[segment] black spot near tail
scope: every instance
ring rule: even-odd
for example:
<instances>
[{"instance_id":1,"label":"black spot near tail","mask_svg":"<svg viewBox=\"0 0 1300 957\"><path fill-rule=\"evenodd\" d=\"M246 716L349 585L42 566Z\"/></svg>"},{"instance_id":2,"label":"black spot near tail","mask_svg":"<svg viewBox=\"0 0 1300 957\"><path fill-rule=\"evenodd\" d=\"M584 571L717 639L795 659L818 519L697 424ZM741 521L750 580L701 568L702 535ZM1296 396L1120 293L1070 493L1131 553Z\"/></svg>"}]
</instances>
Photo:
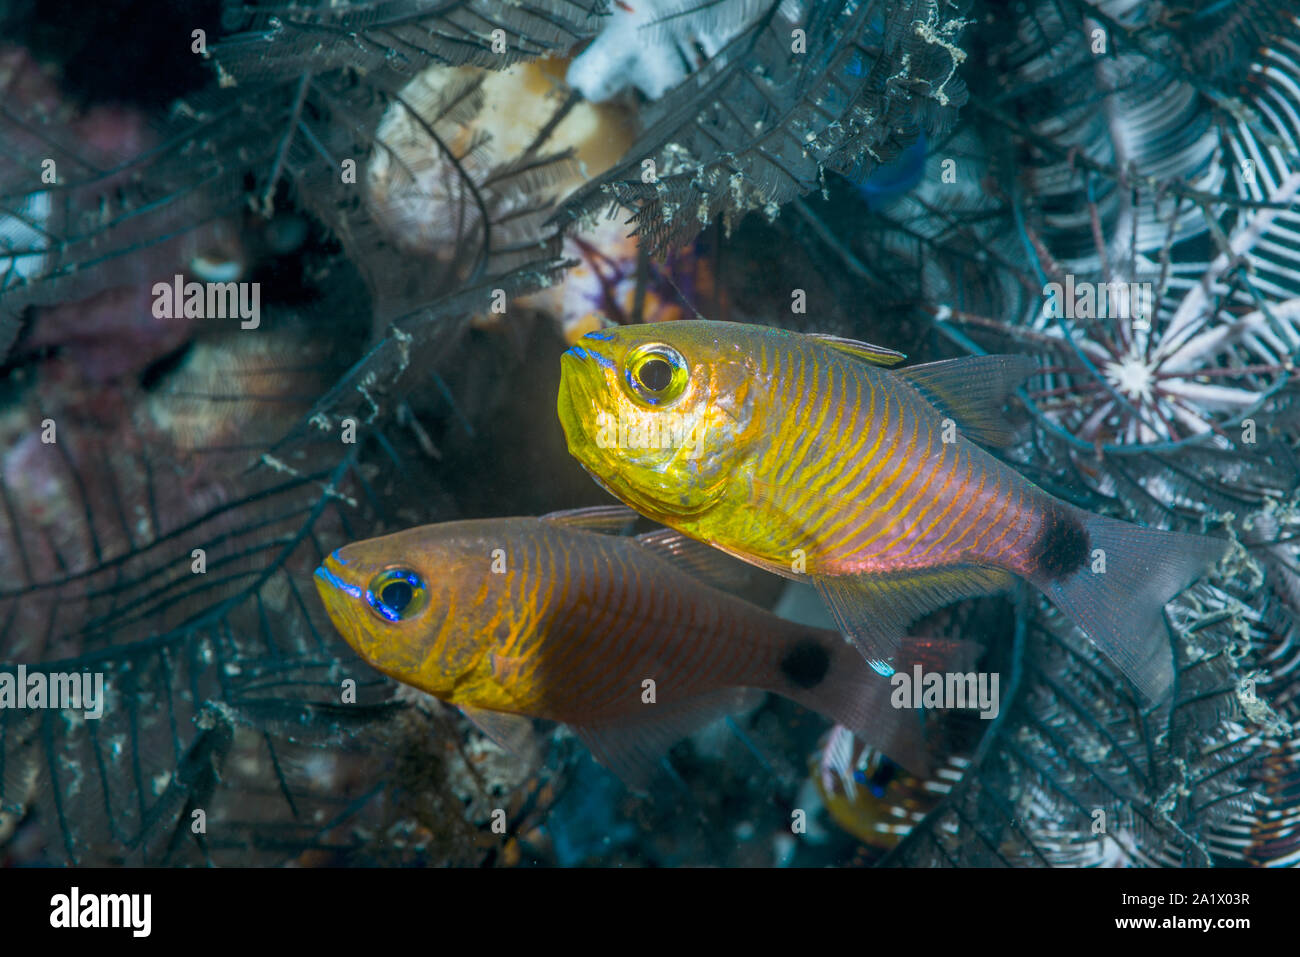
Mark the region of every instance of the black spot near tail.
<instances>
[{"instance_id":1,"label":"black spot near tail","mask_svg":"<svg viewBox=\"0 0 1300 957\"><path fill-rule=\"evenodd\" d=\"M819 643L809 638L797 643L785 654L780 663L781 672L798 688L811 689L823 681L830 667L830 656L827 650Z\"/></svg>"},{"instance_id":2,"label":"black spot near tail","mask_svg":"<svg viewBox=\"0 0 1300 957\"><path fill-rule=\"evenodd\" d=\"M1049 510L1043 519L1033 557L1037 571L1051 580L1057 580L1067 577L1084 566L1088 559L1091 544L1088 532L1076 518L1063 511Z\"/></svg>"}]
</instances>

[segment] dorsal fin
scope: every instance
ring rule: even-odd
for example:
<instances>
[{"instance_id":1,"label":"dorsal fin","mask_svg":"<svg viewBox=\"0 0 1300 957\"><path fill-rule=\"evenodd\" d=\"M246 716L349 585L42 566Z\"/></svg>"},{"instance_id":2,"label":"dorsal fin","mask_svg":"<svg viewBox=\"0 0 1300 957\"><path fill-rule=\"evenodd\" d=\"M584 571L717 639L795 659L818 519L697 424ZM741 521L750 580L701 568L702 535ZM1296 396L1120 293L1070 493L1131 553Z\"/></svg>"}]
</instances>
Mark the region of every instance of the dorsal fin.
<instances>
[{"instance_id":1,"label":"dorsal fin","mask_svg":"<svg viewBox=\"0 0 1300 957\"><path fill-rule=\"evenodd\" d=\"M1002 411L1011 393L1037 370L1037 362L1027 355L988 355L966 357L929 363L898 370L894 373L908 380L942 415L951 417L964 437L981 444L993 447L1005 447L1013 442L1016 430L1005 418Z\"/></svg>"},{"instance_id":2,"label":"dorsal fin","mask_svg":"<svg viewBox=\"0 0 1300 957\"><path fill-rule=\"evenodd\" d=\"M860 341L827 334L808 333L807 336L839 351L873 364L887 367L896 365L907 358L905 354L883 347Z\"/></svg>"},{"instance_id":3,"label":"dorsal fin","mask_svg":"<svg viewBox=\"0 0 1300 957\"><path fill-rule=\"evenodd\" d=\"M644 548L668 562L713 586L727 590L744 588L750 580L747 564L718 549L671 529L663 528L636 536L635 541Z\"/></svg>"},{"instance_id":4,"label":"dorsal fin","mask_svg":"<svg viewBox=\"0 0 1300 957\"><path fill-rule=\"evenodd\" d=\"M638 516L634 510L622 505L604 505L575 509L557 511L540 516L540 520L597 533L615 535L623 533L637 520Z\"/></svg>"}]
</instances>

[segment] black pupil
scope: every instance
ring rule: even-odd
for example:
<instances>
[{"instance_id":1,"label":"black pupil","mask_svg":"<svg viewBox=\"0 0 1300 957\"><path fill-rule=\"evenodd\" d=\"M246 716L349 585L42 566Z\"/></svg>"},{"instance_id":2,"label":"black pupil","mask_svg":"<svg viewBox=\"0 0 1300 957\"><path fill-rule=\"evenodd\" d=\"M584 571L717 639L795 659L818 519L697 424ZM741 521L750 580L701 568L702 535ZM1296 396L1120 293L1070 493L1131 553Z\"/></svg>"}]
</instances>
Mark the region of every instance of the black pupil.
<instances>
[{"instance_id":1,"label":"black pupil","mask_svg":"<svg viewBox=\"0 0 1300 957\"><path fill-rule=\"evenodd\" d=\"M639 372L639 378L647 390L654 392L662 391L671 383L673 368L666 360L659 358L651 358L641 365Z\"/></svg>"},{"instance_id":2,"label":"black pupil","mask_svg":"<svg viewBox=\"0 0 1300 957\"><path fill-rule=\"evenodd\" d=\"M405 610L413 598L413 589L407 581L394 581L385 586L381 593L381 601L393 611L399 614Z\"/></svg>"}]
</instances>

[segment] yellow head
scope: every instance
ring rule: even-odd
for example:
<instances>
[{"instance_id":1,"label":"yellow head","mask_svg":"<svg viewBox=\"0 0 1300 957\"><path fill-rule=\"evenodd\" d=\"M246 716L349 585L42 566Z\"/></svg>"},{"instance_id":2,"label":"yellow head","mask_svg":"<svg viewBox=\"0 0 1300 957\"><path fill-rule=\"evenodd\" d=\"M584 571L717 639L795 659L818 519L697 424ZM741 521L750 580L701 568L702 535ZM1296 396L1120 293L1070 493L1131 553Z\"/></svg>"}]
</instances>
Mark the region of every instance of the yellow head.
<instances>
[{"instance_id":1,"label":"yellow head","mask_svg":"<svg viewBox=\"0 0 1300 957\"><path fill-rule=\"evenodd\" d=\"M394 678L448 701L474 704L464 698L481 692L477 685L495 633L493 611L501 596L494 595L479 522L459 522L421 527L349 545L333 552L315 572L316 587L332 621L345 640L372 666Z\"/></svg>"},{"instance_id":2,"label":"yellow head","mask_svg":"<svg viewBox=\"0 0 1300 957\"><path fill-rule=\"evenodd\" d=\"M718 502L749 452L750 439L757 433L760 406L752 352L734 333L751 327L728 323L684 321L610 328L588 333L563 355L558 410L570 453L609 491L646 516L665 522L698 516Z\"/></svg>"}]
</instances>

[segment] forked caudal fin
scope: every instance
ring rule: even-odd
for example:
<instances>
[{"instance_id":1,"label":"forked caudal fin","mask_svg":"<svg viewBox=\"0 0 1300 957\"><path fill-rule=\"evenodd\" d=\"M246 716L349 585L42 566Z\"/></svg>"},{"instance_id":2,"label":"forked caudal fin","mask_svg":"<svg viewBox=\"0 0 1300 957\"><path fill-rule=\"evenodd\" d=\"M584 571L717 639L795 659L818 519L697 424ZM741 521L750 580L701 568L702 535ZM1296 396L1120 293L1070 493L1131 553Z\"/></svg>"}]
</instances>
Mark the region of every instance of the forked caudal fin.
<instances>
[{"instance_id":1,"label":"forked caudal fin","mask_svg":"<svg viewBox=\"0 0 1300 957\"><path fill-rule=\"evenodd\" d=\"M1163 617L1164 604L1207 571L1227 551L1228 541L1211 537L1146 528L1072 508L1067 514L1081 526L1085 537L1078 542L1079 561L1062 562L1047 554L1031 581L1071 618L1149 701L1159 701L1168 693L1174 678L1174 659Z\"/></svg>"}]
</instances>

